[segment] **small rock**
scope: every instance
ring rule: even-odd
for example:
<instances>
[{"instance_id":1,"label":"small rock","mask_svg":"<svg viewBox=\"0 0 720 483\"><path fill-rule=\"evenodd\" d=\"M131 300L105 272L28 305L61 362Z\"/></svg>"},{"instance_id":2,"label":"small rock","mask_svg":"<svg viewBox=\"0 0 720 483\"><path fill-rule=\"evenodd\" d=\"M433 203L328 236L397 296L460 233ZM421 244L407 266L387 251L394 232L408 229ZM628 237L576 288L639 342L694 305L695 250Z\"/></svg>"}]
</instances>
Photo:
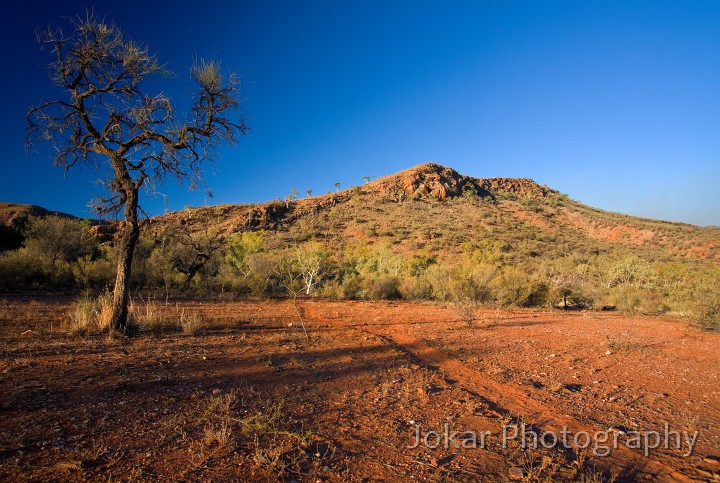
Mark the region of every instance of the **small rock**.
<instances>
[{"instance_id":1,"label":"small rock","mask_svg":"<svg viewBox=\"0 0 720 483\"><path fill-rule=\"evenodd\" d=\"M605 353L605 355L612 355L612 351L611 350L607 350Z\"/></svg>"},{"instance_id":2,"label":"small rock","mask_svg":"<svg viewBox=\"0 0 720 483\"><path fill-rule=\"evenodd\" d=\"M215 397L216 396L220 395L222 391L219 389L217 388L212 391L212 393Z\"/></svg>"},{"instance_id":3,"label":"small rock","mask_svg":"<svg viewBox=\"0 0 720 483\"><path fill-rule=\"evenodd\" d=\"M522 468L517 466L515 467L511 467L509 470L509 475L510 479L517 480L522 480L524 477L524 472Z\"/></svg>"}]
</instances>

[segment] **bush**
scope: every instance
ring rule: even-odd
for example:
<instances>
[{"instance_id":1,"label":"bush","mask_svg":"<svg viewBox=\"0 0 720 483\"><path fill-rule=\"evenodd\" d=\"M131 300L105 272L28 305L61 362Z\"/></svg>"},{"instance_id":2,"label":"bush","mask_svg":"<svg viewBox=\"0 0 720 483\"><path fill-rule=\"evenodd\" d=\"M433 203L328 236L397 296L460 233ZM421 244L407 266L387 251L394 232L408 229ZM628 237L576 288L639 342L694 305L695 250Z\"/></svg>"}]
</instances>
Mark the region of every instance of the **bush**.
<instances>
[{"instance_id":1,"label":"bush","mask_svg":"<svg viewBox=\"0 0 720 483\"><path fill-rule=\"evenodd\" d=\"M327 299L336 300L341 300L345 298L344 288L342 284L335 280L331 280L324 283L321 287L319 291L320 296Z\"/></svg>"},{"instance_id":2,"label":"bush","mask_svg":"<svg viewBox=\"0 0 720 483\"><path fill-rule=\"evenodd\" d=\"M400 282L397 277L384 275L377 275L366 277L363 282L363 291L365 298L373 300L383 300L400 298L399 288Z\"/></svg>"},{"instance_id":3,"label":"bush","mask_svg":"<svg viewBox=\"0 0 720 483\"><path fill-rule=\"evenodd\" d=\"M22 245L24 238L22 231L15 226L10 226L0 223L0 253L9 250L18 250Z\"/></svg>"},{"instance_id":4,"label":"bush","mask_svg":"<svg viewBox=\"0 0 720 483\"><path fill-rule=\"evenodd\" d=\"M276 275L277 277L278 257L272 254L265 252L260 252L249 255L246 260L249 272L246 283L251 292L259 296L268 295L277 284Z\"/></svg>"},{"instance_id":5,"label":"bush","mask_svg":"<svg viewBox=\"0 0 720 483\"><path fill-rule=\"evenodd\" d=\"M720 332L720 271L716 270L703 273L698 273L694 278L691 286L685 289L685 301L684 305L685 311L698 326L704 330Z\"/></svg>"},{"instance_id":6,"label":"bush","mask_svg":"<svg viewBox=\"0 0 720 483\"><path fill-rule=\"evenodd\" d=\"M662 294L655 290L640 288L628 285L619 285L611 289L609 295L609 299L612 305L618 309L631 314L646 314L646 315L663 313L666 309Z\"/></svg>"},{"instance_id":7,"label":"bush","mask_svg":"<svg viewBox=\"0 0 720 483\"><path fill-rule=\"evenodd\" d=\"M692 316L698 325L704 330L716 332L720 332L720 294L708 292L703 294L699 294L693 305Z\"/></svg>"},{"instance_id":8,"label":"bush","mask_svg":"<svg viewBox=\"0 0 720 483\"><path fill-rule=\"evenodd\" d=\"M200 313L187 311L183 309L179 313L179 326L183 333L190 335L195 335L202 332L205 328L206 324L204 317Z\"/></svg>"},{"instance_id":9,"label":"bush","mask_svg":"<svg viewBox=\"0 0 720 483\"><path fill-rule=\"evenodd\" d=\"M356 275L352 275L344 277L342 284L343 290L343 294L346 299L356 300L361 298L363 289L363 277Z\"/></svg>"},{"instance_id":10,"label":"bush","mask_svg":"<svg viewBox=\"0 0 720 483\"><path fill-rule=\"evenodd\" d=\"M468 327L472 327L475 320L475 312L479 304L477 300L469 296L458 296L453 299L453 308L455 312L462 321L466 323Z\"/></svg>"},{"instance_id":11,"label":"bush","mask_svg":"<svg viewBox=\"0 0 720 483\"><path fill-rule=\"evenodd\" d=\"M451 299L451 287L454 281L457 277L456 271L445 265L437 264L427 268L425 277L432 287L432 297L437 300L445 301Z\"/></svg>"},{"instance_id":12,"label":"bush","mask_svg":"<svg viewBox=\"0 0 720 483\"><path fill-rule=\"evenodd\" d=\"M21 249L17 251L11 251L0 254L0 287L6 290L11 289L24 288L40 284L45 284L46 280L46 275L42 268L36 259L29 254L26 250Z\"/></svg>"},{"instance_id":13,"label":"bush","mask_svg":"<svg viewBox=\"0 0 720 483\"><path fill-rule=\"evenodd\" d=\"M432 294L432 285L425 278L413 277L404 277L399 285L398 290L402 298L406 300L426 300L431 298Z\"/></svg>"},{"instance_id":14,"label":"bush","mask_svg":"<svg viewBox=\"0 0 720 483\"><path fill-rule=\"evenodd\" d=\"M498 303L503 306L507 306L512 305L524 307L544 305L547 301L548 291L547 285L535 277L531 276L520 270L512 267L506 267L499 276L492 280L490 284L495 298Z\"/></svg>"},{"instance_id":15,"label":"bush","mask_svg":"<svg viewBox=\"0 0 720 483\"><path fill-rule=\"evenodd\" d=\"M70 265L70 269L73 275L74 280L77 285L86 288L103 289L108 287L114 282L116 273L115 270L115 262L106 258L98 258L94 260L89 256L85 256L78 259L76 263Z\"/></svg>"},{"instance_id":16,"label":"bush","mask_svg":"<svg viewBox=\"0 0 720 483\"><path fill-rule=\"evenodd\" d=\"M25 242L25 247L34 257L48 261L52 264L58 261L73 262L84 256L93 255L98 247L97 241L90 231L90 226L89 222L54 216L33 219L30 224Z\"/></svg>"}]
</instances>

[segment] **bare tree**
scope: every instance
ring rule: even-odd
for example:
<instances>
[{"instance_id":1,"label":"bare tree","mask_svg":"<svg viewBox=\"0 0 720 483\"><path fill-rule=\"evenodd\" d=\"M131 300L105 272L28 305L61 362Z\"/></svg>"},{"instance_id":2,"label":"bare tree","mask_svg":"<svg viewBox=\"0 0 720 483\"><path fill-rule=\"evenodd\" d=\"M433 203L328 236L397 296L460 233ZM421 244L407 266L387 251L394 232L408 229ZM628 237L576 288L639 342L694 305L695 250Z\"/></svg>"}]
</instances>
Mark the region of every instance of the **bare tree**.
<instances>
[{"instance_id":1,"label":"bare tree","mask_svg":"<svg viewBox=\"0 0 720 483\"><path fill-rule=\"evenodd\" d=\"M118 27L95 17L93 12L71 22L72 31L69 37L62 30L49 28L36 34L41 48L51 50L54 60L48 65L52 80L62 93L62 98L44 102L27 113L28 147L33 140L49 141L55 149L54 164L67 170L81 164L105 168L107 195L94 200L93 207L100 216L123 211L124 225L121 234L110 326L123 331L126 326L129 281L134 250L139 236L139 189L148 188L170 176L189 183L193 189L202 181L201 163L214 156L216 147L224 143L233 143L239 135L249 131L244 121L230 119L229 113L239 107L239 80L235 74L223 75L219 62L198 60L190 69L190 75L197 87L190 111L184 116L178 117L168 96L162 93L148 94L142 84L149 76L167 77L171 75L144 46L126 38Z\"/></svg>"},{"instance_id":2,"label":"bare tree","mask_svg":"<svg viewBox=\"0 0 720 483\"><path fill-rule=\"evenodd\" d=\"M276 268L276 274L282 287L285 288L289 296L292 297L293 305L295 309L302 328L307 342L311 342L306 327L304 317L304 309L298 304L298 299L306 290L306 285L304 281L302 272L297 270L295 258L286 256L287 257L281 257Z\"/></svg>"},{"instance_id":3,"label":"bare tree","mask_svg":"<svg viewBox=\"0 0 720 483\"><path fill-rule=\"evenodd\" d=\"M175 269L176 269L185 276L182 288L183 292L188 289L192 280L208 263L218 253L225 247L226 242L224 237L220 231L216 230L211 230L206 227L205 230L193 233L187 225L183 225L176 232L171 234L171 239L176 243L169 255Z\"/></svg>"}]
</instances>

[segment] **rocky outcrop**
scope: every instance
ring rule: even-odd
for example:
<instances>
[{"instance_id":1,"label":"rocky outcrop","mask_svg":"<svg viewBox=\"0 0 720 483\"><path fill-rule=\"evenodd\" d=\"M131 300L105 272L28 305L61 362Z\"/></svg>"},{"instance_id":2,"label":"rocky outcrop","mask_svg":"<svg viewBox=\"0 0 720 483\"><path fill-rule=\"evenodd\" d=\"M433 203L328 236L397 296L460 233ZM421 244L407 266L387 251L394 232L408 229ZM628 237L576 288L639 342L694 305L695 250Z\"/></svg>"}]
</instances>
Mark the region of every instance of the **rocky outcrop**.
<instances>
[{"instance_id":1,"label":"rocky outcrop","mask_svg":"<svg viewBox=\"0 0 720 483\"><path fill-rule=\"evenodd\" d=\"M553 191L548 188L541 186L529 179L505 178L475 178L462 175L450 168L433 163L427 163L380 179L365 185L365 191L397 201L409 198L428 198L441 201L469 194L493 198L509 194L521 197L544 197Z\"/></svg>"}]
</instances>

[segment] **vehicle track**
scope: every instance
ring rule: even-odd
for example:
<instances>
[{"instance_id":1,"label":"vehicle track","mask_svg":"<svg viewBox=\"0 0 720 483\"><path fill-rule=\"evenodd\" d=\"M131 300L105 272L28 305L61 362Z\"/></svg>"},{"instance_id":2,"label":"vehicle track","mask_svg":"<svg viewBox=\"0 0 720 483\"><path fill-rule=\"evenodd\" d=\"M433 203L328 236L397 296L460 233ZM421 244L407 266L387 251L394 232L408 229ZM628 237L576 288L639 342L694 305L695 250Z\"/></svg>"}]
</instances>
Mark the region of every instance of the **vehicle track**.
<instances>
[{"instance_id":1,"label":"vehicle track","mask_svg":"<svg viewBox=\"0 0 720 483\"><path fill-rule=\"evenodd\" d=\"M436 371L450 383L457 384L474 399L484 404L497 413L520 419L537 431L549 431L559 434L564 428L572 434L583 432L592 434L609 429L589 426L568 415L561 414L541 402L531 398L511 385L500 383L489 378L439 349L429 346L420 340L405 333L400 329L398 324L358 324L356 320L342 320L321 315L311 305L306 307L306 315L309 319L347 330L356 330L378 338L387 344L404 353L410 361ZM631 481L642 479L664 482L689 482L694 480L675 469L661 462L644 456L621 445L606 456L594 458L594 464L606 473L616 475L618 481Z\"/></svg>"}]
</instances>

